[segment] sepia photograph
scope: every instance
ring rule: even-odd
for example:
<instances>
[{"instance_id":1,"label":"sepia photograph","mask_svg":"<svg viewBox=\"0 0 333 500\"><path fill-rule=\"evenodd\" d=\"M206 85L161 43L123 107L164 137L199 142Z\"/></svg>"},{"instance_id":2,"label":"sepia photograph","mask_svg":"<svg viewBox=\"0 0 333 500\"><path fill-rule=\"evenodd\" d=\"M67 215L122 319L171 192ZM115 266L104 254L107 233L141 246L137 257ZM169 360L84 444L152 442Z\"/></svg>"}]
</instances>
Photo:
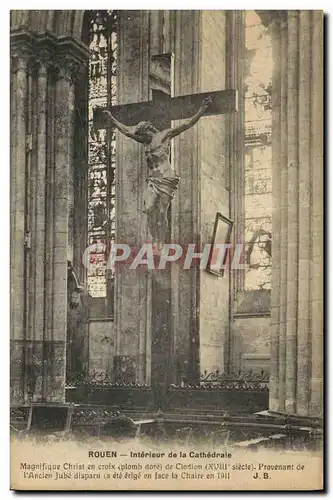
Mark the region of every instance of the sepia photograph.
<instances>
[{"instance_id":1,"label":"sepia photograph","mask_svg":"<svg viewBox=\"0 0 333 500\"><path fill-rule=\"evenodd\" d=\"M324 90L324 13L319 10L10 10L10 489L18 491L134 491L322 491L324 486L323 444L324 440L324 337L323 333L324 255L324 166L323 162Z\"/></svg>"}]
</instances>

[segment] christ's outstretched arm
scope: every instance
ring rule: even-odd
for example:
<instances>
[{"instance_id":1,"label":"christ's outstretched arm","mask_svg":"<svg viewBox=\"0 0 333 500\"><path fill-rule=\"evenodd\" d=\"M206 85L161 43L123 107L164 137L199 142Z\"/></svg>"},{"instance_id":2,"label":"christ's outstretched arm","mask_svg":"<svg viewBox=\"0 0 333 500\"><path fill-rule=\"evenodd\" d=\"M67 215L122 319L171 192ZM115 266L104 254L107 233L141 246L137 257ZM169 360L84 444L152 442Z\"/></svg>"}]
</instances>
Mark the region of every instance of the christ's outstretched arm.
<instances>
[{"instance_id":1,"label":"christ's outstretched arm","mask_svg":"<svg viewBox=\"0 0 333 500\"><path fill-rule=\"evenodd\" d=\"M139 142L137 137L135 134L135 127L127 126L118 121L111 113L110 111L104 109L103 114L107 119L110 124L115 127L123 134L126 136Z\"/></svg>"},{"instance_id":2,"label":"christ's outstretched arm","mask_svg":"<svg viewBox=\"0 0 333 500\"><path fill-rule=\"evenodd\" d=\"M196 124L209 107L212 101L212 97L208 97L203 100L201 105L198 111L195 115L188 119L183 121L183 122L180 126L170 129L166 132L165 139L171 139L177 136L183 132L189 129Z\"/></svg>"}]
</instances>

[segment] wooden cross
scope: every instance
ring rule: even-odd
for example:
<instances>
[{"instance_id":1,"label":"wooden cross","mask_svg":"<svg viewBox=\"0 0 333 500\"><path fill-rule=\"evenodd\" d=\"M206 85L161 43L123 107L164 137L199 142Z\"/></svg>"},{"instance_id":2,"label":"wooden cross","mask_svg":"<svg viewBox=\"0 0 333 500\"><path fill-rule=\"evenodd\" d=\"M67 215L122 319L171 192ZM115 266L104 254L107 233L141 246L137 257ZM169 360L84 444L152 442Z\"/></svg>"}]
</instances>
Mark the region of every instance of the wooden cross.
<instances>
[{"instance_id":1,"label":"wooden cross","mask_svg":"<svg viewBox=\"0 0 333 500\"><path fill-rule=\"evenodd\" d=\"M151 121L159 131L171 128L171 122L177 120L188 119L197 113L203 100L208 97L212 96L212 103L203 116L211 116L232 113L237 111L237 90L225 90L173 97L160 90L153 89L151 101L112 106L111 111L113 116L120 122L128 126L133 126L142 121ZM163 409L167 407L167 392L169 384L170 360L171 326L170 311L171 296L170 271L166 269L152 274L152 345L151 358L153 392L156 406ZM107 127L105 118L103 114L104 108L94 108L94 126L96 130Z\"/></svg>"},{"instance_id":2,"label":"wooden cross","mask_svg":"<svg viewBox=\"0 0 333 500\"><path fill-rule=\"evenodd\" d=\"M152 90L152 100L150 101L112 106L111 111L114 117L119 121L128 126L133 126L142 121L151 121L160 131L170 127L170 122L176 120L188 119L194 115L198 110L203 99L210 96L212 97L212 103L203 116L208 116L232 113L237 111L237 105L238 95L237 90L228 89L219 91L201 93L175 97L171 97L162 91L156 90ZM102 112L105 108L98 107L94 109L94 128L97 130L102 128L106 128L106 122Z\"/></svg>"}]
</instances>

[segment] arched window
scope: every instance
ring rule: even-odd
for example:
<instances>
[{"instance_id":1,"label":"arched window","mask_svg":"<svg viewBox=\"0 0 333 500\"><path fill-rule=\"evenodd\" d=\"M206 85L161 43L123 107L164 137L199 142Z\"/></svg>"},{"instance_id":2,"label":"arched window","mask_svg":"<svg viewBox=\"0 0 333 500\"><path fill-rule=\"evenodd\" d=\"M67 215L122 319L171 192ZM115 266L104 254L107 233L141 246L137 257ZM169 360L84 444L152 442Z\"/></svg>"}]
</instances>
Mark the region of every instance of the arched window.
<instances>
[{"instance_id":1,"label":"arched window","mask_svg":"<svg viewBox=\"0 0 333 500\"><path fill-rule=\"evenodd\" d=\"M89 128L88 143L88 244L93 250L90 254L90 265L88 271L88 290L91 316L100 316L109 317L113 315L114 289L114 277L112 269L107 269L107 262L110 245L114 242L116 225L115 196L116 143L115 130L95 130L93 126L93 109L97 106L109 107L117 103L117 46L118 42L117 29L117 12L108 10L94 10L88 12L88 31L90 55L89 60L89 78L88 111Z\"/></svg>"}]
</instances>

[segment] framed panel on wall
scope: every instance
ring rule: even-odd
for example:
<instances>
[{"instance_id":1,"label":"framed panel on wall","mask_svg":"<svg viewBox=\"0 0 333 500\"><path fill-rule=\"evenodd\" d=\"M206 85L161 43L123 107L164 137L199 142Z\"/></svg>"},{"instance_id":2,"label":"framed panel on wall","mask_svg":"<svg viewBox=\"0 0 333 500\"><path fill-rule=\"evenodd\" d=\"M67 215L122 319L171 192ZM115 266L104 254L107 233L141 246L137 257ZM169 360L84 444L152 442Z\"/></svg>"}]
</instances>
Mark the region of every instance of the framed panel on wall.
<instances>
[{"instance_id":1,"label":"framed panel on wall","mask_svg":"<svg viewBox=\"0 0 333 500\"><path fill-rule=\"evenodd\" d=\"M231 234L233 226L233 221L218 212L216 214L212 238L210 253L206 270L218 276L223 277L225 269L224 268L226 262L227 256L227 247L224 248L224 254L223 251L223 246L222 248L222 252L220 251L221 247L218 245L226 245L230 244Z\"/></svg>"}]
</instances>

